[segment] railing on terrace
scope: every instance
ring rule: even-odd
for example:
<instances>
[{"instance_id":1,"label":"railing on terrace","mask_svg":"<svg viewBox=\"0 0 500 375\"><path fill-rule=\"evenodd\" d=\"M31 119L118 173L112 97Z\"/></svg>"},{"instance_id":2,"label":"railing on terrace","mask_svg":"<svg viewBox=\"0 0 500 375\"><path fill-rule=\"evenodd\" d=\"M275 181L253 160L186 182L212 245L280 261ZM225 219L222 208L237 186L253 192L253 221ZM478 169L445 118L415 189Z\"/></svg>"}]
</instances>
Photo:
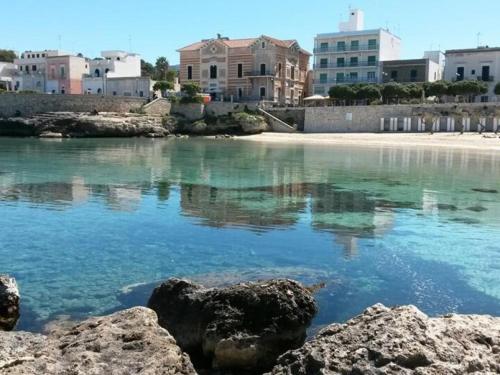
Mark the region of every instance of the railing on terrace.
<instances>
[{"instance_id":1,"label":"railing on terrace","mask_svg":"<svg viewBox=\"0 0 500 375\"><path fill-rule=\"evenodd\" d=\"M478 76L477 79L478 81L489 82L493 82L494 80L494 76Z\"/></svg>"},{"instance_id":2,"label":"railing on terrace","mask_svg":"<svg viewBox=\"0 0 500 375\"><path fill-rule=\"evenodd\" d=\"M368 77L362 76L364 77L346 77L342 79L337 79L333 78L325 80L317 79L315 79L313 83L316 84L342 84L363 83L377 83L378 81L378 77Z\"/></svg>"},{"instance_id":3,"label":"railing on terrace","mask_svg":"<svg viewBox=\"0 0 500 375\"><path fill-rule=\"evenodd\" d=\"M314 53L343 53L347 52L368 51L374 51L379 49L379 45L363 44L362 45L356 46L348 46L342 47L338 46L328 47L324 47L314 48Z\"/></svg>"},{"instance_id":4,"label":"railing on terrace","mask_svg":"<svg viewBox=\"0 0 500 375\"><path fill-rule=\"evenodd\" d=\"M271 70L266 70L265 72L259 70L257 71L246 72L248 73L244 74L248 77L263 77L270 76L274 77L277 75L276 72L275 72Z\"/></svg>"},{"instance_id":5,"label":"railing on terrace","mask_svg":"<svg viewBox=\"0 0 500 375\"><path fill-rule=\"evenodd\" d=\"M380 66L380 63L376 61L374 62L364 61L360 61L362 62L354 63L350 62L342 63L314 64L314 69L330 69L335 68L354 67L375 67Z\"/></svg>"}]
</instances>

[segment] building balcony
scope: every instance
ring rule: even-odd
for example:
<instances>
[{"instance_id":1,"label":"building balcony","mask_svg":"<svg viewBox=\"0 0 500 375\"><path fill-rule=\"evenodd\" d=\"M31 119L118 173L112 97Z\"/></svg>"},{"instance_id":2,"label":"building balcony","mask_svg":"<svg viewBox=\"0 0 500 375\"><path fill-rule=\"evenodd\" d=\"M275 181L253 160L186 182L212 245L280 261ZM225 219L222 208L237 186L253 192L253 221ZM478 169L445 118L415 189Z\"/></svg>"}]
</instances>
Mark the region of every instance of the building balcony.
<instances>
[{"instance_id":1,"label":"building balcony","mask_svg":"<svg viewBox=\"0 0 500 375\"><path fill-rule=\"evenodd\" d=\"M378 67L382 64L376 61L374 62L362 61L355 63L351 62L341 63L317 64L314 65L314 69L333 69L341 68L362 67Z\"/></svg>"},{"instance_id":2,"label":"building balcony","mask_svg":"<svg viewBox=\"0 0 500 375\"><path fill-rule=\"evenodd\" d=\"M314 48L314 54L318 54L339 53L355 52L370 51L378 51L380 47L378 44L374 45L363 44L356 47L357 46L349 46L341 47L337 46L324 48Z\"/></svg>"},{"instance_id":3,"label":"building balcony","mask_svg":"<svg viewBox=\"0 0 500 375\"><path fill-rule=\"evenodd\" d=\"M275 72L271 70L262 71L258 70L260 71L254 71L245 73L245 77L251 77L249 78L258 77L276 77L276 72Z\"/></svg>"},{"instance_id":4,"label":"building balcony","mask_svg":"<svg viewBox=\"0 0 500 375\"><path fill-rule=\"evenodd\" d=\"M477 79L478 81L489 82L494 82L494 76L478 76Z\"/></svg>"},{"instance_id":5,"label":"building balcony","mask_svg":"<svg viewBox=\"0 0 500 375\"><path fill-rule=\"evenodd\" d=\"M364 76L358 77L351 77L347 76L347 77L337 79L335 78L330 78L326 80L316 79L312 82L316 85L332 84L335 85L344 84L367 83L378 83L378 78L377 76L373 77Z\"/></svg>"}]
</instances>

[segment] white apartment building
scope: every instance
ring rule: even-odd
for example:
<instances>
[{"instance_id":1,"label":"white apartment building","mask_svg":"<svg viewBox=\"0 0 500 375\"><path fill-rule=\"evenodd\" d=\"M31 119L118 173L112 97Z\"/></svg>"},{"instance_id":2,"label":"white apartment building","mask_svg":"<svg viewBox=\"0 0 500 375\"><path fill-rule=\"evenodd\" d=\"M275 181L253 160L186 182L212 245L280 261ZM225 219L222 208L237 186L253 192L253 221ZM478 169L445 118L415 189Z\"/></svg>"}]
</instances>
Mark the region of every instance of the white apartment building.
<instances>
[{"instance_id":1,"label":"white apartment building","mask_svg":"<svg viewBox=\"0 0 500 375\"><path fill-rule=\"evenodd\" d=\"M101 58L97 58L89 61L89 76L84 78L83 83L83 94L107 95L126 96L150 97L150 92L151 80L143 78L141 78L141 56L138 54L115 50L117 51L105 51L101 52Z\"/></svg>"},{"instance_id":2,"label":"white apartment building","mask_svg":"<svg viewBox=\"0 0 500 375\"><path fill-rule=\"evenodd\" d=\"M476 101L488 102L494 99L494 87L500 80L500 47L497 48L483 47L478 48L450 50L446 51L445 80L451 81L472 80L477 80L482 81L488 84L489 90L487 94L476 98Z\"/></svg>"},{"instance_id":3,"label":"white apartment building","mask_svg":"<svg viewBox=\"0 0 500 375\"><path fill-rule=\"evenodd\" d=\"M381 62L389 60L400 60L401 39L385 29L364 30L364 13L360 10L351 10L349 22L339 23L339 32L334 33L318 34L315 39L314 58L314 70L313 93L326 96L331 87L339 84L366 83L378 83L383 82Z\"/></svg>"},{"instance_id":4,"label":"white apartment building","mask_svg":"<svg viewBox=\"0 0 500 375\"><path fill-rule=\"evenodd\" d=\"M13 89L17 91L24 90L36 91L42 93L47 92L46 85L46 77L47 63L46 59L49 57L68 55L67 53L57 50L45 50L41 51L25 51L18 58L14 60L14 64L18 67L13 82Z\"/></svg>"}]
</instances>

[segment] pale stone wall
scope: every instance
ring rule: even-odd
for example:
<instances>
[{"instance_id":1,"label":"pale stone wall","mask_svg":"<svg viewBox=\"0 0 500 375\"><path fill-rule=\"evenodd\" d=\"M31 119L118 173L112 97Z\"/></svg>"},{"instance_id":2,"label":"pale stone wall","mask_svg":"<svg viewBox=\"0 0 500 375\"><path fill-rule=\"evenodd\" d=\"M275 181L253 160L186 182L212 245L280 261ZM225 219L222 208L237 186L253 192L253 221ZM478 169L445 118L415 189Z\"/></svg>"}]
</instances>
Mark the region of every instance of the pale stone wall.
<instances>
[{"instance_id":1,"label":"pale stone wall","mask_svg":"<svg viewBox=\"0 0 500 375\"><path fill-rule=\"evenodd\" d=\"M304 131L305 115L305 108L270 108L266 111L279 119L287 123L292 122L297 125L297 129L300 131Z\"/></svg>"},{"instance_id":2,"label":"pale stone wall","mask_svg":"<svg viewBox=\"0 0 500 375\"><path fill-rule=\"evenodd\" d=\"M203 104L195 103L182 104L174 103L171 109L171 113L182 116L186 119L190 121L194 121L199 120L203 118L205 113L205 107Z\"/></svg>"},{"instance_id":3,"label":"pale stone wall","mask_svg":"<svg viewBox=\"0 0 500 375\"><path fill-rule=\"evenodd\" d=\"M470 131L477 131L476 119L483 116L477 114L484 110L485 125L488 131L493 130L494 112L500 113L500 103L491 103L486 105L477 103L475 104L407 105L361 106L331 107L311 107L305 108L305 115L304 132L313 133L346 133L381 132L381 118L385 119L385 131L390 131L390 119L396 119L396 131L403 131L405 118L411 118L411 125L408 131L416 132L418 119L423 113L433 113L440 118L436 130L445 132L447 128L446 121L448 117L460 117L452 114L462 111L466 117L468 112L472 113L474 118L470 126ZM431 124L427 124L429 130Z\"/></svg>"},{"instance_id":4,"label":"pale stone wall","mask_svg":"<svg viewBox=\"0 0 500 375\"><path fill-rule=\"evenodd\" d=\"M161 98L159 98L147 104L143 107L145 113L149 115L156 116L160 116L169 115L171 111L171 103L167 99Z\"/></svg>"},{"instance_id":5,"label":"pale stone wall","mask_svg":"<svg viewBox=\"0 0 500 375\"><path fill-rule=\"evenodd\" d=\"M257 102L251 102L247 103L243 102L241 103L221 102L210 102L205 109L207 114L214 116L222 116L227 115L231 113L236 113L245 111L245 107L252 111L257 110Z\"/></svg>"},{"instance_id":6,"label":"pale stone wall","mask_svg":"<svg viewBox=\"0 0 500 375\"><path fill-rule=\"evenodd\" d=\"M95 110L102 112L109 112L128 113L132 109L139 109L142 105L146 103L146 99L119 97L105 97L89 95L56 95L34 94L19 94L7 93L5 94L0 94L0 116L5 116L7 117L14 116L18 110L22 116L28 116L36 113L53 112L89 112Z\"/></svg>"}]
</instances>

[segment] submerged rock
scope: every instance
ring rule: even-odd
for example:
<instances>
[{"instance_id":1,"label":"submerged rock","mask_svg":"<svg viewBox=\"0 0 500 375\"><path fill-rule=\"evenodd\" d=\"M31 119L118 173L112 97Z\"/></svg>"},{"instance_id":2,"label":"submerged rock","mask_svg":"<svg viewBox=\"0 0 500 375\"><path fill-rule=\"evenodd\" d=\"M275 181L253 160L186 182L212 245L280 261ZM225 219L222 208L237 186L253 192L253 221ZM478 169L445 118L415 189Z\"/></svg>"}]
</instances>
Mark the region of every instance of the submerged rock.
<instances>
[{"instance_id":1,"label":"submerged rock","mask_svg":"<svg viewBox=\"0 0 500 375\"><path fill-rule=\"evenodd\" d=\"M18 288L15 279L5 275L0 275L0 331L11 331L16 325L20 315L19 311L20 297Z\"/></svg>"},{"instance_id":2,"label":"submerged rock","mask_svg":"<svg viewBox=\"0 0 500 375\"><path fill-rule=\"evenodd\" d=\"M176 339L181 348L189 353L201 364L205 360L205 365L220 369L261 371L271 369L279 355L290 349L301 347L306 337L306 330L317 310L316 304L310 291L294 281L284 279L261 282L248 282L225 288L215 288L207 289L190 281L175 279L171 279L155 289L147 305L158 313L160 325L168 329Z\"/></svg>"},{"instance_id":3,"label":"submerged rock","mask_svg":"<svg viewBox=\"0 0 500 375\"><path fill-rule=\"evenodd\" d=\"M171 375L196 374L188 356L182 352L170 334L158 325L156 314L151 310L144 308L134 308L106 317L94 318L68 329L55 330L47 336L16 332L0 332L0 374L80 375L95 374L140 374L146 375L165 374Z\"/></svg>"},{"instance_id":4,"label":"submerged rock","mask_svg":"<svg viewBox=\"0 0 500 375\"><path fill-rule=\"evenodd\" d=\"M500 319L487 316L468 316L452 315L436 318L430 318L413 306L388 308L378 304L367 310L363 314L344 324L334 324L321 331L311 342L307 343L300 349L288 352L279 358L278 365L272 370L271 375L356 374L413 374L460 375L469 373L482 374L500 373Z\"/></svg>"}]
</instances>

